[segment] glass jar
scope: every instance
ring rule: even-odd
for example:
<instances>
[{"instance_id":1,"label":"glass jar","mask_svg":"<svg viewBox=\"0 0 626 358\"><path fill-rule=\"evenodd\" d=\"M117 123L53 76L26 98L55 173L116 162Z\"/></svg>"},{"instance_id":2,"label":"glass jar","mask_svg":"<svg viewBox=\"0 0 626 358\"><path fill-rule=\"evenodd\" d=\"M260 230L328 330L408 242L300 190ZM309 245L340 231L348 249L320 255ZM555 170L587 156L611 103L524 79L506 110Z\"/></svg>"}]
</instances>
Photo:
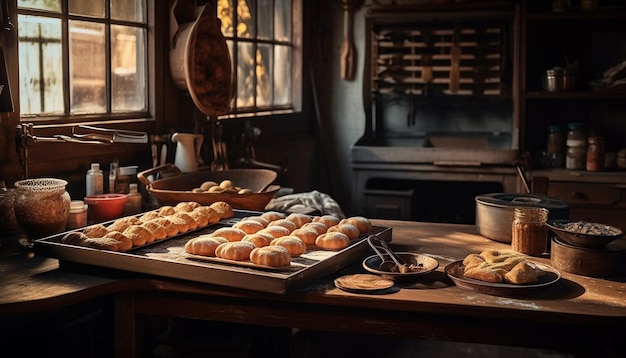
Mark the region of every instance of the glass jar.
<instances>
[{"instance_id":1,"label":"glass jar","mask_svg":"<svg viewBox=\"0 0 626 358\"><path fill-rule=\"evenodd\" d=\"M512 239L511 241L512 249L518 252L534 256L541 255L547 251L548 237L548 228L546 223L548 216L548 209L537 207L515 207L512 225Z\"/></svg>"},{"instance_id":2,"label":"glass jar","mask_svg":"<svg viewBox=\"0 0 626 358\"><path fill-rule=\"evenodd\" d=\"M0 188L0 237L6 236L18 233L19 228L15 217L14 208L15 189L11 188L6 188L3 184Z\"/></svg>"},{"instance_id":3,"label":"glass jar","mask_svg":"<svg viewBox=\"0 0 626 358\"><path fill-rule=\"evenodd\" d=\"M70 203L70 208L68 221L67 225L67 229L74 229L83 227L87 226L88 220L88 206L81 200L72 200Z\"/></svg>"},{"instance_id":4,"label":"glass jar","mask_svg":"<svg viewBox=\"0 0 626 358\"><path fill-rule=\"evenodd\" d=\"M566 139L566 134L563 125L550 125L548 129L547 145L548 163L550 167L563 167L565 159Z\"/></svg>"},{"instance_id":5,"label":"glass jar","mask_svg":"<svg viewBox=\"0 0 626 358\"><path fill-rule=\"evenodd\" d=\"M605 143L603 137L588 137L588 145L586 155L586 170L591 171L600 171L604 169L605 151Z\"/></svg>"},{"instance_id":6,"label":"glass jar","mask_svg":"<svg viewBox=\"0 0 626 358\"><path fill-rule=\"evenodd\" d=\"M569 123L566 144L567 148L566 163L566 168L576 170L584 170L586 167L587 136L584 130L584 123L577 122L573 123Z\"/></svg>"},{"instance_id":7,"label":"glass jar","mask_svg":"<svg viewBox=\"0 0 626 358\"><path fill-rule=\"evenodd\" d=\"M38 179L28 179L15 182L16 192L14 204L15 216L21 230L25 237L19 240L21 245L28 247L32 247L34 240L58 233L64 232L69 217L70 205L70 194L65 190L67 183L65 180L50 178L42 178Z\"/></svg>"}]
</instances>

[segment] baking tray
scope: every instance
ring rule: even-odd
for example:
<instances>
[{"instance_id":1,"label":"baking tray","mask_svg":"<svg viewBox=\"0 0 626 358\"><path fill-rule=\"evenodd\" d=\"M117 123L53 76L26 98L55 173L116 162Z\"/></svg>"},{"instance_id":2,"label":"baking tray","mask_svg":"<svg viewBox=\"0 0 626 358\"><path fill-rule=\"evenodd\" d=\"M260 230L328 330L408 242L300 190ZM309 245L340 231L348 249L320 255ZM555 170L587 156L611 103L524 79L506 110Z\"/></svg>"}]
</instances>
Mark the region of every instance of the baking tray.
<instances>
[{"instance_id":1,"label":"baking tray","mask_svg":"<svg viewBox=\"0 0 626 358\"><path fill-rule=\"evenodd\" d=\"M229 226L246 216L259 215L261 212L234 210L235 217L214 225L175 236L124 252L107 251L62 243L61 240L65 232L34 241L34 253L39 256L54 258L63 261L173 278L259 291L282 294L337 271L354 262L359 261L370 254L370 249L363 235L351 243L347 248L335 252L309 248L306 253L299 258L292 260L295 264L287 268L272 269L239 265L235 263L219 262L199 259L185 252L184 245L190 239L197 236L210 233L221 227ZM391 228L374 226L371 234L377 234L386 241L391 241Z\"/></svg>"}]
</instances>

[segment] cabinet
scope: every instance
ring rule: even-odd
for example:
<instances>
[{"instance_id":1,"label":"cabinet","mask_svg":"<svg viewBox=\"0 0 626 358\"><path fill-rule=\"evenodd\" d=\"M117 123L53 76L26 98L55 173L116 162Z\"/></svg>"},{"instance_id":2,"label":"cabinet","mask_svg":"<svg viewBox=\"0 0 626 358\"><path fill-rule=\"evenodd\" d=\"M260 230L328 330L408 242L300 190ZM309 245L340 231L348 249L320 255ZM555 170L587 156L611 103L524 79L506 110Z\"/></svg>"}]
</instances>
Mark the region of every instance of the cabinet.
<instances>
[{"instance_id":1,"label":"cabinet","mask_svg":"<svg viewBox=\"0 0 626 358\"><path fill-rule=\"evenodd\" d=\"M565 126L572 122L584 122L586 135L605 137L607 153L615 153L626 146L626 4L618 1L600 1L598 7L592 11L573 9L561 12L552 12L551 1L529 1L522 1L520 32L519 112L522 124L520 128L520 149L534 156L535 169L533 175L548 177L547 196L566 201L570 206L570 218L603 222L624 228L626 211L626 172L617 170L596 172L576 171L559 168L541 168L543 155L546 150L548 127L556 124ZM569 65L576 68L576 84L569 90L551 92L543 89L542 72L557 67L565 67ZM622 79L623 85L608 86L608 81L601 82L609 69L616 69L614 80Z\"/></svg>"}]
</instances>

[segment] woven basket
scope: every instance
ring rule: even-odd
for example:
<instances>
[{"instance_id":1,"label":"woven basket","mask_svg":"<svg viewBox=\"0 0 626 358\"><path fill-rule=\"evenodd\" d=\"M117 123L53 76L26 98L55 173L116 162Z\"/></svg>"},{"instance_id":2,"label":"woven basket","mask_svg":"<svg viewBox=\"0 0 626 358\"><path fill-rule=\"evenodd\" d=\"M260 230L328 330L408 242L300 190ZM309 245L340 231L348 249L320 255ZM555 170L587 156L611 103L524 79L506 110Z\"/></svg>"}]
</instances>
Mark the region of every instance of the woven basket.
<instances>
[{"instance_id":1,"label":"woven basket","mask_svg":"<svg viewBox=\"0 0 626 358\"><path fill-rule=\"evenodd\" d=\"M180 202L189 201L194 201L204 205L209 205L218 201L225 201L235 209L250 210L258 211L263 210L279 189L280 185L271 185L277 179L277 173L271 170L263 169L234 169L222 171L202 171L187 173L182 173L178 168L171 164L152 168L137 174L139 181L145 184L148 192L155 197L160 205L175 205ZM195 193L190 190L197 188L204 182L210 180L219 183L224 180L230 180L238 187L251 189L254 193L248 194L220 193ZM150 175L166 170L169 174L164 178L151 182L147 179Z\"/></svg>"}]
</instances>

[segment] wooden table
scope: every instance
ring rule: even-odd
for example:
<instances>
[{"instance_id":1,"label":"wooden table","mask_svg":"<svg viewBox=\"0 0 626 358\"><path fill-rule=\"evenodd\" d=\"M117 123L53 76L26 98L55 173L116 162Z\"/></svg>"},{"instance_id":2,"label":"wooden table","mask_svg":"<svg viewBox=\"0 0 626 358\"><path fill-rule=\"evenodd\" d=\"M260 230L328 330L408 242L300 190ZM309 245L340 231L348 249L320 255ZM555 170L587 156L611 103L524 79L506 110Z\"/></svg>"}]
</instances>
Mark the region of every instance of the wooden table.
<instances>
[{"instance_id":1,"label":"wooden table","mask_svg":"<svg viewBox=\"0 0 626 358\"><path fill-rule=\"evenodd\" d=\"M115 296L116 350L119 356L138 356L141 339L141 317L152 316L179 317L270 326L468 342L555 349L570 352L598 352L608 347L613 352L626 353L621 342L626 326L626 282L625 278L602 279L580 276L563 272L559 282L532 296L502 297L464 290L454 286L443 271L445 265L470 253L490 248L503 249L509 246L489 240L477 234L474 226L379 220L374 220L375 225L393 227L392 247L397 251L409 251L432 255L440 261L439 269L420 281L400 284L388 294L355 294L336 289L331 281L338 275L355 272L364 272L357 263L336 274L312 283L307 287L283 295L236 289L193 282L132 274L112 275L107 272L87 274L72 270L59 269L57 260L19 256L1 259L0 266L3 272L0 295L0 317L50 310L106 295ZM549 265L549 257L541 257L536 260Z\"/></svg>"}]
</instances>

